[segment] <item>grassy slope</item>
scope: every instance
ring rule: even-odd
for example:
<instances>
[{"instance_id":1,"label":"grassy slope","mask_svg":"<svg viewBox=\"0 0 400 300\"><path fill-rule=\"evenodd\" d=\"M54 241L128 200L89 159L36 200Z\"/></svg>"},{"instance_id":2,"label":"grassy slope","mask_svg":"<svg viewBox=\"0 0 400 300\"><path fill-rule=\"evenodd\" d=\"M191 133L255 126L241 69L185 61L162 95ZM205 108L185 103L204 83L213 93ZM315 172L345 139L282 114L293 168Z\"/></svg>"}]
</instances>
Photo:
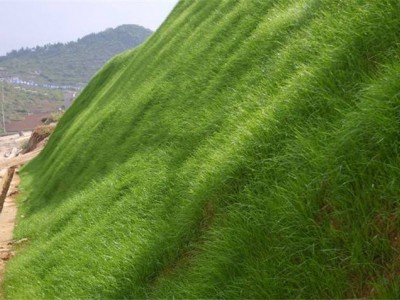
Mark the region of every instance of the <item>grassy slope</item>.
<instances>
[{"instance_id":1,"label":"grassy slope","mask_svg":"<svg viewBox=\"0 0 400 300\"><path fill-rule=\"evenodd\" d=\"M41 156L27 166L22 173L24 183L17 237L29 237L30 243L8 266L5 288L9 299L68 297L130 298L135 297L267 298L394 297L400 293L399 227L400 163L399 159L400 73L400 1L320 0L225 0L181 1L163 26L145 45L115 58L101 70L65 115Z\"/></svg>"}]
</instances>

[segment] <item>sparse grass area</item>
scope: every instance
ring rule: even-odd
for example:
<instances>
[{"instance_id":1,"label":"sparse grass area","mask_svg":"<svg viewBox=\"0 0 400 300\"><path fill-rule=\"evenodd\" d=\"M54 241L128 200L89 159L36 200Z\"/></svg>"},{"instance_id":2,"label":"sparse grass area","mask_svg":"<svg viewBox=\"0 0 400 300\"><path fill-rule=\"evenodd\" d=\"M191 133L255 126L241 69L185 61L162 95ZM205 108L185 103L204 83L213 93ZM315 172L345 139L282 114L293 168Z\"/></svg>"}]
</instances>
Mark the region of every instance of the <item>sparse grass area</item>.
<instances>
[{"instance_id":1,"label":"sparse grass area","mask_svg":"<svg viewBox=\"0 0 400 300\"><path fill-rule=\"evenodd\" d=\"M50 125L43 125L36 127L34 131L35 132L39 135L47 135L47 136L51 134L53 132L54 128L54 126Z\"/></svg>"},{"instance_id":2,"label":"sparse grass area","mask_svg":"<svg viewBox=\"0 0 400 300\"><path fill-rule=\"evenodd\" d=\"M400 125L400 2L396 0L369 1L295 0L208 0L204 1L181 1L163 26L141 47L116 57L99 72L63 117L42 154L24 169L17 238L28 237L31 243L9 263L5 284L8 299L57 298L332 298L397 298L400 293L399 265Z\"/></svg>"},{"instance_id":3,"label":"sparse grass area","mask_svg":"<svg viewBox=\"0 0 400 300\"><path fill-rule=\"evenodd\" d=\"M59 112L61 111L57 112L51 114L51 118L50 121L53 122L58 122L61 118L63 116L64 112Z\"/></svg>"}]
</instances>

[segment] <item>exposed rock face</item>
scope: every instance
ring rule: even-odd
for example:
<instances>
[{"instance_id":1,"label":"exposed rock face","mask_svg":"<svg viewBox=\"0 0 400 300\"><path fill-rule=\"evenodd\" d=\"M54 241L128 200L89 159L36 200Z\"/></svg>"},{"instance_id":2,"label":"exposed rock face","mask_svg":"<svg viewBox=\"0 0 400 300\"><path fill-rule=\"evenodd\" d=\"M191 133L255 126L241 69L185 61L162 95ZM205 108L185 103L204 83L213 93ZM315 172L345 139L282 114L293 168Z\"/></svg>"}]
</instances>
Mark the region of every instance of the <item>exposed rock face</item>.
<instances>
[{"instance_id":1,"label":"exposed rock face","mask_svg":"<svg viewBox=\"0 0 400 300\"><path fill-rule=\"evenodd\" d=\"M28 144L26 148L23 152L23 153L27 153L33 151L38 145L41 142L48 138L53 131L55 127L55 124L52 124L48 125L38 126L33 132L28 142Z\"/></svg>"}]
</instances>

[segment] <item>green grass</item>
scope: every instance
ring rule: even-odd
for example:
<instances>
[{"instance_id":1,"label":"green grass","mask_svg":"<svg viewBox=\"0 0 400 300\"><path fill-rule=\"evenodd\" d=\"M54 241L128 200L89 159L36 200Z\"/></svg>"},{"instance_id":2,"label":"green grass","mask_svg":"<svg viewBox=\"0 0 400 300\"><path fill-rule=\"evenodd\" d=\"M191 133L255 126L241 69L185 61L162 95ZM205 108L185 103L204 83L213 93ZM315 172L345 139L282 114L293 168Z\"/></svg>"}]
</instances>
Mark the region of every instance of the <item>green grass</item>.
<instances>
[{"instance_id":1,"label":"green grass","mask_svg":"<svg viewBox=\"0 0 400 300\"><path fill-rule=\"evenodd\" d=\"M396 0L369 1L301 0L224 0L181 1L164 24L143 46L114 58L95 77L63 117L42 154L23 169L17 238L28 237L30 242L8 265L4 290L9 299L56 298L294 298L397 298L400 293L399 266L400 118L400 3Z\"/></svg>"}]
</instances>

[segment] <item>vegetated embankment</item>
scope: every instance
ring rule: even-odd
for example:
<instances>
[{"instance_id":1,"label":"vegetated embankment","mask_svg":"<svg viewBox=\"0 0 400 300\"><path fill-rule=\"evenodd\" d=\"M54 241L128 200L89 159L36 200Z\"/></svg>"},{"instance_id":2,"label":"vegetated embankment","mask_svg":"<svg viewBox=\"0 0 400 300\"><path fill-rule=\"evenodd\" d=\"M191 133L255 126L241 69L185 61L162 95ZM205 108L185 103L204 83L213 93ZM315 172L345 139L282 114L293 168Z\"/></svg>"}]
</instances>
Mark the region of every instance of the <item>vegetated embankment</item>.
<instances>
[{"instance_id":1,"label":"vegetated embankment","mask_svg":"<svg viewBox=\"0 0 400 300\"><path fill-rule=\"evenodd\" d=\"M31 243L9 263L5 281L5 292L9 299L38 298L310 298L396 297L400 294L399 219L400 172L400 2L396 0L369 1L291 0L209 0L205 1L181 1L163 25L143 46L114 58L94 78L63 117L41 155L24 168L20 213L25 217L19 221L16 238L27 237Z\"/></svg>"}]
</instances>

